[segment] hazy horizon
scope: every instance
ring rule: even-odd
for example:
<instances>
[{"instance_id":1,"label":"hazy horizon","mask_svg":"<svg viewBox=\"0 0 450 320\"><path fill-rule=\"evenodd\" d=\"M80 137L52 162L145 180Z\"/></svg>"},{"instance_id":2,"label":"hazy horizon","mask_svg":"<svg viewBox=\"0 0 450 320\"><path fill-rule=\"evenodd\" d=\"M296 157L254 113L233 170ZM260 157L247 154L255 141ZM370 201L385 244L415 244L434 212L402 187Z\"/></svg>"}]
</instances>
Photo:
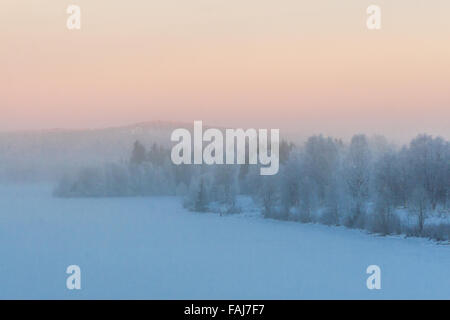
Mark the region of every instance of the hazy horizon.
<instances>
[{"instance_id":1,"label":"hazy horizon","mask_svg":"<svg viewBox=\"0 0 450 320\"><path fill-rule=\"evenodd\" d=\"M150 120L131 123L126 123L101 127L67 127L41 128L0 131L0 134L19 134L36 133L67 132L81 132L98 131L130 128L142 125L156 125L156 124L169 126L171 125L175 127L179 126L185 128L189 128L193 126L193 122L165 120ZM369 133L361 131L362 132L356 132L346 135L331 135L321 132L305 133L305 134L293 131L285 130L281 129L280 134L280 138L289 142L300 143L304 143L309 137L321 135L326 137L330 137L336 139L340 139L347 143L349 142L354 135L363 134L370 138L374 138L378 136L384 137L388 143L393 143L398 146L407 145L412 141L412 139L422 134L426 134L441 138L448 139L448 136L437 134L432 134L428 132L418 132L410 136L406 136L402 138L389 136L381 132ZM203 122L203 127L218 128L222 129L227 128L239 128L248 129L253 127L218 125L211 123L207 123ZM274 129L268 127L265 129Z\"/></svg>"},{"instance_id":2,"label":"hazy horizon","mask_svg":"<svg viewBox=\"0 0 450 320\"><path fill-rule=\"evenodd\" d=\"M407 141L421 132L450 138L450 51L448 14L450 5L449 1L434 1L432 7L422 0L374 1L349 0L344 3L331 3L327 1L286 1L282 4L266 0L236 4L224 1L193 0L188 3L171 0L157 3L138 0L131 6L121 1L75 1L81 8L82 29L69 31L66 27L67 7L72 2L6 0L0 13L2 43L0 85L0 132L58 128L79 129L115 127L153 120L192 123L195 119L211 125L250 128L279 128L290 135L307 136L315 134L347 138L356 133L381 134L396 141ZM371 4L380 5L382 12L382 30L371 31L366 28L366 9Z\"/></svg>"}]
</instances>

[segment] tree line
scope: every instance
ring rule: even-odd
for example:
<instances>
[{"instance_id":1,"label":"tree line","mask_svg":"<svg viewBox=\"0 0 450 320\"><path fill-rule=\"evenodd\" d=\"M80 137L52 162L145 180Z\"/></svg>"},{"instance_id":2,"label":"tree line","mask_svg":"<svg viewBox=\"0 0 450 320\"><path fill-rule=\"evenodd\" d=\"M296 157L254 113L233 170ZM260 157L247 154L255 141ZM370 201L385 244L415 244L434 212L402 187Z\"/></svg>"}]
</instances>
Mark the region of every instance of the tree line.
<instances>
[{"instance_id":1,"label":"tree line","mask_svg":"<svg viewBox=\"0 0 450 320\"><path fill-rule=\"evenodd\" d=\"M408 145L400 147L390 143L382 135L369 138L364 135L354 135L349 143L317 134L299 145L282 141L280 145L280 172L273 176L260 176L258 165L212 165L177 166L170 161L170 149L154 144L148 149L138 141L134 143L129 160L123 163L111 163L97 168L83 168L77 174L63 177L55 190L55 195L65 197L75 197L176 195L183 197L183 206L194 211L203 212L240 213L239 195L251 196L266 218L320 223L364 229L381 234L403 234L429 237L441 240L450 240L449 188L450 184L450 143L443 138L422 134L413 139Z\"/></svg>"}]
</instances>

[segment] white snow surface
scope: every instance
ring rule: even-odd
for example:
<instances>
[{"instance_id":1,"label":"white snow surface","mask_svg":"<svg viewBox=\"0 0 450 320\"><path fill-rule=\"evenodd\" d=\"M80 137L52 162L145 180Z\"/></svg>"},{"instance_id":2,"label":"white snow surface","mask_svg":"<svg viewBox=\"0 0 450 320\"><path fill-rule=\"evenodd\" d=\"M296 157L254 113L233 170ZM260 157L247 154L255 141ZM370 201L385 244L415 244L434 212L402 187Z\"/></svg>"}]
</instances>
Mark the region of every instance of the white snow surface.
<instances>
[{"instance_id":1,"label":"white snow surface","mask_svg":"<svg viewBox=\"0 0 450 320\"><path fill-rule=\"evenodd\" d=\"M180 199L174 197L61 199L51 197L51 186L35 185L1 185L0 190L0 299L279 299L450 299L450 246L418 238L382 237L340 227L277 221L264 219L255 213L221 216L214 214L188 212L182 208ZM67 290L66 285L66 267L73 264L81 267L81 290ZM381 290L368 290L366 286L366 267L373 264L381 267Z\"/></svg>"}]
</instances>

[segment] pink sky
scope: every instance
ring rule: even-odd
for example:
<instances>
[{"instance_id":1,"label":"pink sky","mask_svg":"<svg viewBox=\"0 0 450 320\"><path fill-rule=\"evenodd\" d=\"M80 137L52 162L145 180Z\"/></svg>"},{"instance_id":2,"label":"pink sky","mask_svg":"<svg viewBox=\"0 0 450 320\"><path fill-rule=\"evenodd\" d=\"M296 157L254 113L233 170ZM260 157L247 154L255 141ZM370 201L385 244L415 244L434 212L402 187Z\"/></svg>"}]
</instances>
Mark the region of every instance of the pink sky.
<instances>
[{"instance_id":1,"label":"pink sky","mask_svg":"<svg viewBox=\"0 0 450 320\"><path fill-rule=\"evenodd\" d=\"M0 15L1 48L0 53L0 131L29 129L102 127L154 120L190 121L202 119L205 123L230 126L280 128L285 131L303 134L321 133L344 137L359 132L384 134L395 139L408 139L418 133L426 132L450 138L450 1L436 0L431 3L422 0L372 1L349 0L345 1L256 0L236 1L190 0L145 1L81 0L3 0ZM366 27L366 7L371 4L379 4L382 10L382 30L369 32ZM82 29L70 32L66 27L66 9L69 4L80 5L82 12Z\"/></svg>"}]
</instances>

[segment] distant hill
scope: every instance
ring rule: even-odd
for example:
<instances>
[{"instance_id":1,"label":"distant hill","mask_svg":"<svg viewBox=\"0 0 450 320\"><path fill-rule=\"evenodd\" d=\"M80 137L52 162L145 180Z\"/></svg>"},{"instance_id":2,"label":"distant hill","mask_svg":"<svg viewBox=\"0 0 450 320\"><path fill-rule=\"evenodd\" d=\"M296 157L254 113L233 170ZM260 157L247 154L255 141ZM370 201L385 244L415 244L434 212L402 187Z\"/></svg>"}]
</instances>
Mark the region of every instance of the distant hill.
<instances>
[{"instance_id":1,"label":"distant hill","mask_svg":"<svg viewBox=\"0 0 450 320\"><path fill-rule=\"evenodd\" d=\"M73 130L59 129L0 133L0 180L15 180L20 181L29 180L56 179L64 172L88 165L95 165L107 162L127 161L133 144L137 140L149 147L155 143L169 146L171 132L177 128L192 128L192 123L181 123L153 121L124 126L99 129Z\"/></svg>"}]
</instances>

